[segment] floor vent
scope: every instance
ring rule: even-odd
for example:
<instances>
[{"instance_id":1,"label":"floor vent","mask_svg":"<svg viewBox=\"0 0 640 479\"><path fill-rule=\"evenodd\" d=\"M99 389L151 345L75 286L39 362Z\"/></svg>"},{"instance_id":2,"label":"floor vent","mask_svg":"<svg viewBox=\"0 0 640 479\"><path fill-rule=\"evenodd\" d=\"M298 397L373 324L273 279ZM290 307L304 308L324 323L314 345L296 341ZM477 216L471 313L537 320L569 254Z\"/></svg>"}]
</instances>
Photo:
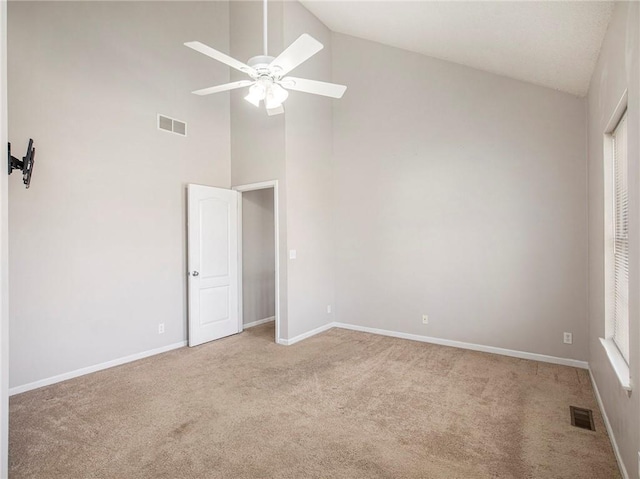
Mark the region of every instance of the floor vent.
<instances>
[{"instance_id":1,"label":"floor vent","mask_svg":"<svg viewBox=\"0 0 640 479\"><path fill-rule=\"evenodd\" d=\"M573 426L593 431L595 431L595 426L593 421L593 417L592 410L588 409L581 408L573 406L570 406L571 423Z\"/></svg>"}]
</instances>

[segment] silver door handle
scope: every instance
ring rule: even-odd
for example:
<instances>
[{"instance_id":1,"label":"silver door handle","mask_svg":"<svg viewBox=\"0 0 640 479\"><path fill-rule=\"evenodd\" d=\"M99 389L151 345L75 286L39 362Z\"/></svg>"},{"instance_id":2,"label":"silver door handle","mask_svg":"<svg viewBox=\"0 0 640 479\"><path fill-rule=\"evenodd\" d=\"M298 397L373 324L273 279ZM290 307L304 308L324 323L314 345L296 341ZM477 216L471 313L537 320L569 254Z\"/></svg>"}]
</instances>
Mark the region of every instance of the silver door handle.
<instances>
[{"instance_id":1,"label":"silver door handle","mask_svg":"<svg viewBox=\"0 0 640 479\"><path fill-rule=\"evenodd\" d=\"M192 275L195 277L199 276L199 272L197 271L193 271Z\"/></svg>"}]
</instances>

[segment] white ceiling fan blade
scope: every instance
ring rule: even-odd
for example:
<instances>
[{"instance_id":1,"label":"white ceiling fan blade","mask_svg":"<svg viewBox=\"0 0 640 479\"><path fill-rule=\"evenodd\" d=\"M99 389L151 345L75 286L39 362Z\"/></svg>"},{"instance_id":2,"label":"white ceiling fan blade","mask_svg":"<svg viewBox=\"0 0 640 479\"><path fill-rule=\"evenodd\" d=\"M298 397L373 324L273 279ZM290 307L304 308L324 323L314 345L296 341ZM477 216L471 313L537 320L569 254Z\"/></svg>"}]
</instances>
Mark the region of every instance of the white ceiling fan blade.
<instances>
[{"instance_id":1,"label":"white ceiling fan blade","mask_svg":"<svg viewBox=\"0 0 640 479\"><path fill-rule=\"evenodd\" d=\"M290 77L284 77L279 83L286 89L298 91L335 98L341 98L348 87L341 85L313 80Z\"/></svg>"},{"instance_id":2,"label":"white ceiling fan blade","mask_svg":"<svg viewBox=\"0 0 640 479\"><path fill-rule=\"evenodd\" d=\"M284 108L282 104L278 106L278 107L266 110L268 115L271 116L272 116L284 113Z\"/></svg>"},{"instance_id":3,"label":"white ceiling fan blade","mask_svg":"<svg viewBox=\"0 0 640 479\"><path fill-rule=\"evenodd\" d=\"M323 45L308 34L303 34L298 38L293 43L271 62L270 67L278 69L278 75L284 75L295 68L302 63L318 52L323 49Z\"/></svg>"},{"instance_id":4,"label":"white ceiling fan blade","mask_svg":"<svg viewBox=\"0 0 640 479\"><path fill-rule=\"evenodd\" d=\"M192 49L210 57L231 67L248 74L255 73L254 69L247 65L198 41L185 42L184 45Z\"/></svg>"},{"instance_id":5,"label":"white ceiling fan blade","mask_svg":"<svg viewBox=\"0 0 640 479\"><path fill-rule=\"evenodd\" d=\"M207 95L220 92L236 89L252 85L255 81L247 80L243 80L211 87L198 90L192 92L193 94L200 95Z\"/></svg>"}]
</instances>

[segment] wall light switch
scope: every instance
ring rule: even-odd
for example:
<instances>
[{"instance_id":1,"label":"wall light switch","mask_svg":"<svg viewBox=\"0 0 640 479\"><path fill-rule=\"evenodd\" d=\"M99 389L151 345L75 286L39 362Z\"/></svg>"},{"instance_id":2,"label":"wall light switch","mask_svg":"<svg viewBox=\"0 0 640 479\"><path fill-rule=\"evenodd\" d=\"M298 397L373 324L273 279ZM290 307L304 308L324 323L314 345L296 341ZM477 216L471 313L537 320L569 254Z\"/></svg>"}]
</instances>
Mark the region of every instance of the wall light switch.
<instances>
[{"instance_id":1,"label":"wall light switch","mask_svg":"<svg viewBox=\"0 0 640 479\"><path fill-rule=\"evenodd\" d=\"M292 249L292 250L289 251L289 259L296 259L297 255L297 251Z\"/></svg>"}]
</instances>

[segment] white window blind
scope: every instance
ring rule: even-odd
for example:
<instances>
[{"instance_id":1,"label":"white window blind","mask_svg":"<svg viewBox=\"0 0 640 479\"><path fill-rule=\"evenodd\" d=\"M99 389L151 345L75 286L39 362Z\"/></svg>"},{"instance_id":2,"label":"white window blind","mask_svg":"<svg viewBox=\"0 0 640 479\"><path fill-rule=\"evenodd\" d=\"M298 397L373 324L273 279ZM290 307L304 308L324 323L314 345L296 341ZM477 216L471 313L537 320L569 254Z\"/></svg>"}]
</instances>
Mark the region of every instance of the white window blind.
<instances>
[{"instance_id":1,"label":"white window blind","mask_svg":"<svg viewBox=\"0 0 640 479\"><path fill-rule=\"evenodd\" d=\"M626 111L613 133L613 170L614 192L613 204L614 208L613 242L614 252L614 285L613 340L628 365L629 361L629 249L628 206L628 179L627 156L627 116Z\"/></svg>"}]
</instances>

